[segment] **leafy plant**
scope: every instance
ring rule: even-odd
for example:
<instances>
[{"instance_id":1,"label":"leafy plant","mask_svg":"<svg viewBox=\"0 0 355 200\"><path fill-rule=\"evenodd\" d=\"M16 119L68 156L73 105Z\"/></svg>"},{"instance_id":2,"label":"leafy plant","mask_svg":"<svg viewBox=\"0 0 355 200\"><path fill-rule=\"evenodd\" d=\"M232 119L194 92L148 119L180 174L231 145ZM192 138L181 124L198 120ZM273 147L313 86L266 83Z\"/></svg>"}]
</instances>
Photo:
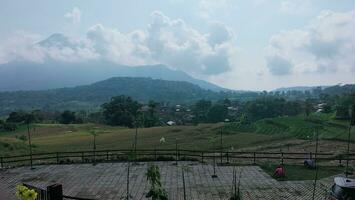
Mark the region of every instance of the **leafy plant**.
<instances>
[{"instance_id":1,"label":"leafy plant","mask_svg":"<svg viewBox=\"0 0 355 200\"><path fill-rule=\"evenodd\" d=\"M164 188L162 187L161 178L160 172L158 166L153 165L149 167L146 174L148 180L151 186L151 188L147 194L146 195L147 198L151 198L153 200L168 200L168 195Z\"/></svg>"},{"instance_id":2,"label":"leafy plant","mask_svg":"<svg viewBox=\"0 0 355 200\"><path fill-rule=\"evenodd\" d=\"M27 188L27 187L22 185L18 185L16 189L17 189L16 193L16 197L20 200L34 200L36 199L38 194L32 189Z\"/></svg>"}]
</instances>

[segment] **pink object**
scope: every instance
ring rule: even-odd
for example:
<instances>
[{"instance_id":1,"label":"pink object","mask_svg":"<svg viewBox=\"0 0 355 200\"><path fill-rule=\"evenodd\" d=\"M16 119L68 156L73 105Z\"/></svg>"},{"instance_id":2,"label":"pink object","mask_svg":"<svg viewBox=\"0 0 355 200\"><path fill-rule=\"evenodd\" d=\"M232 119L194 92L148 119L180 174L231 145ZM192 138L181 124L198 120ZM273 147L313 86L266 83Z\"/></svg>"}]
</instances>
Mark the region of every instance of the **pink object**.
<instances>
[{"instance_id":1,"label":"pink object","mask_svg":"<svg viewBox=\"0 0 355 200\"><path fill-rule=\"evenodd\" d=\"M277 177L284 177L285 175L285 171L283 167L280 166L276 168L274 175Z\"/></svg>"}]
</instances>

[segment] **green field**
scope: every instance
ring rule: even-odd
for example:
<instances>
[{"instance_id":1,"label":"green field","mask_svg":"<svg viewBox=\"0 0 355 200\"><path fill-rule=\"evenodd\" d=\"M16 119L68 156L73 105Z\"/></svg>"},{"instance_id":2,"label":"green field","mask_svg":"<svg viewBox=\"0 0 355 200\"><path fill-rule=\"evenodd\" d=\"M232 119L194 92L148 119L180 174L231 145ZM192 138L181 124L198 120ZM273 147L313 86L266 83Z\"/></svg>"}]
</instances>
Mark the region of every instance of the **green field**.
<instances>
[{"instance_id":1,"label":"green field","mask_svg":"<svg viewBox=\"0 0 355 200\"><path fill-rule=\"evenodd\" d=\"M237 149L267 145L271 146L275 143L281 144L284 142L297 139L313 139L314 131L314 127L319 127L319 131L320 139L333 140L346 140L347 136L347 122L341 121L333 120L330 115L314 115L309 117L300 116L290 117L280 117L260 120L246 126L240 126L236 123L225 124L221 123L213 124L201 124L194 126L180 126L164 127L142 128L138 128L138 149L171 148L175 148L175 141L177 138L179 148L195 150L199 150L216 149L220 148L220 132L223 131L223 149ZM73 124L69 125L53 124L36 124L31 126L33 150L35 152L71 151L76 150L91 150L93 147L93 138L92 131L96 129L97 135L97 149L123 149L132 148L135 133L135 129L102 125L88 124ZM15 155L28 153L27 131L26 126L20 126L18 130L14 132L4 132L0 133L0 155ZM161 145L159 141L163 136L167 142Z\"/></svg>"},{"instance_id":2,"label":"green field","mask_svg":"<svg viewBox=\"0 0 355 200\"><path fill-rule=\"evenodd\" d=\"M307 117L303 116L281 117L260 120L256 122L251 124L241 125L237 123L228 125L227 128L230 132L248 132L257 133L265 135L279 135L288 136L300 139L310 139L314 138L315 132L315 128L317 128L319 132L319 138L322 139L347 140L348 134L348 130L349 122L346 121L334 120L331 115L321 114L315 115ZM354 129L351 133L355 133Z\"/></svg>"},{"instance_id":3,"label":"green field","mask_svg":"<svg viewBox=\"0 0 355 200\"><path fill-rule=\"evenodd\" d=\"M90 124L70 125L48 124L37 124L31 127L33 150L37 152L68 151L77 150L91 150L93 147L93 139L92 130L96 130L98 135L96 140L98 150L103 149L123 149L132 148L135 133L135 129ZM177 138L179 148L197 150L202 150L211 149L214 147L219 148L220 140L220 131L223 124L201 124L196 126L183 126L165 127L143 128L138 129L138 142L137 147L141 149L168 148L175 148L175 141ZM236 149L246 147L252 145L257 145L285 139L279 136L267 135L262 135L255 133L241 133L237 134L227 134L223 135L223 144L224 148L232 148ZM23 126L17 132L2 133L0 137L0 145L1 155L11 155L28 153L28 141L20 138L28 135L26 130ZM161 145L159 141L163 136L167 142Z\"/></svg>"}]
</instances>

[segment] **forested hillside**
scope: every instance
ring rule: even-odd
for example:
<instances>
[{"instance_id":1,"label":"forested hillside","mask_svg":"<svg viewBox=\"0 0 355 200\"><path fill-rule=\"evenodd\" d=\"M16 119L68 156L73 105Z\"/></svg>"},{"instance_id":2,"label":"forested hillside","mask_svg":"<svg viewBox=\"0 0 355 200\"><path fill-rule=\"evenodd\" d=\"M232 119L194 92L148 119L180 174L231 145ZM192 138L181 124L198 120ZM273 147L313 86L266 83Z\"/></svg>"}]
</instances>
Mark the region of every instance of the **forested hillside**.
<instances>
[{"instance_id":1,"label":"forested hillside","mask_svg":"<svg viewBox=\"0 0 355 200\"><path fill-rule=\"evenodd\" d=\"M170 81L146 78L115 77L89 85L76 87L37 91L28 91L6 92L0 93L0 113L5 114L11 112L9 111L24 109L25 110L33 109L56 110L72 109L77 110L84 109L86 110L95 109L103 103L109 101L112 96L123 95L130 96L141 102L145 102L152 100L160 102L181 103L188 103L202 98L211 99L219 99L230 96L231 92L215 92L203 89L196 85L187 82L177 81ZM246 95L256 95L256 93L246 93Z\"/></svg>"}]
</instances>

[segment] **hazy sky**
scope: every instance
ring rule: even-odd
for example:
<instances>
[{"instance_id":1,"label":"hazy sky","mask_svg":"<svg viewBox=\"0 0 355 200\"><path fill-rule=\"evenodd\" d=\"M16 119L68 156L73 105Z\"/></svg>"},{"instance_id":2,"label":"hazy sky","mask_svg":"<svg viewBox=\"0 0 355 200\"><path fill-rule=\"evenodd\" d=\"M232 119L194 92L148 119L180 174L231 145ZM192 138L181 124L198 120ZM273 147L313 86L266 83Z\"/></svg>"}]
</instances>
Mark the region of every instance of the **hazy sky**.
<instances>
[{"instance_id":1,"label":"hazy sky","mask_svg":"<svg viewBox=\"0 0 355 200\"><path fill-rule=\"evenodd\" d=\"M325 85L341 83L355 83L355 0L198 0L131 0L127 1L115 0L70 0L55 1L51 0L0 0L0 64L17 60L27 60L31 62L43 62L47 58L76 63L89 60L103 59L126 65L140 65L161 63L186 72L194 76L231 89L270 90L278 87L308 85ZM52 37L51 41L39 47L38 43L55 33L63 34Z\"/></svg>"}]
</instances>

